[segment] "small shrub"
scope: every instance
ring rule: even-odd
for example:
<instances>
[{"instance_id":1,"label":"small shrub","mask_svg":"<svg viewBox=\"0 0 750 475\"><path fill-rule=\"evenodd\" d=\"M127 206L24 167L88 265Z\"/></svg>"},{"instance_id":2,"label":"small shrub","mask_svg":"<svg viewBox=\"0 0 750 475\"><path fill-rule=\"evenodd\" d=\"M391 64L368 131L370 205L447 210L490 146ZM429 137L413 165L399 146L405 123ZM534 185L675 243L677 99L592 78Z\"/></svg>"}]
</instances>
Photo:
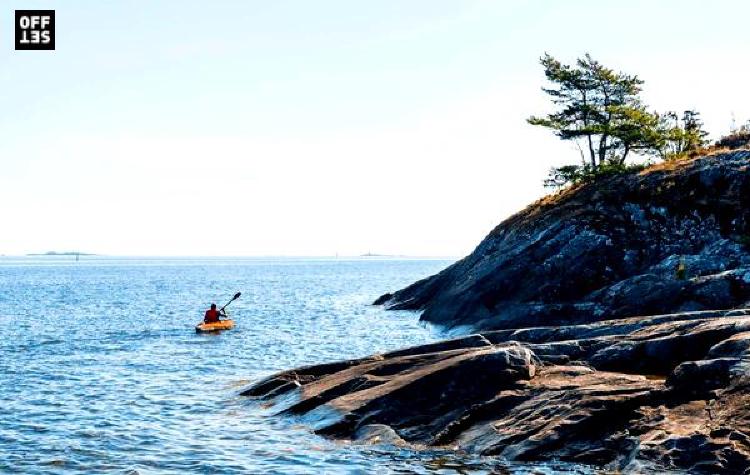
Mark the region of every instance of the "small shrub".
<instances>
[{"instance_id":1,"label":"small shrub","mask_svg":"<svg viewBox=\"0 0 750 475\"><path fill-rule=\"evenodd\" d=\"M649 164L625 164L615 160L613 161L606 161L594 168L589 165L567 165L551 169L548 177L544 182L544 187L558 189L572 183L572 185L593 182L603 177L641 171L646 168Z\"/></svg>"},{"instance_id":2,"label":"small shrub","mask_svg":"<svg viewBox=\"0 0 750 475\"><path fill-rule=\"evenodd\" d=\"M719 139L715 144L715 148L727 148L732 150L750 147L750 127L744 126L738 130L730 134Z\"/></svg>"}]
</instances>

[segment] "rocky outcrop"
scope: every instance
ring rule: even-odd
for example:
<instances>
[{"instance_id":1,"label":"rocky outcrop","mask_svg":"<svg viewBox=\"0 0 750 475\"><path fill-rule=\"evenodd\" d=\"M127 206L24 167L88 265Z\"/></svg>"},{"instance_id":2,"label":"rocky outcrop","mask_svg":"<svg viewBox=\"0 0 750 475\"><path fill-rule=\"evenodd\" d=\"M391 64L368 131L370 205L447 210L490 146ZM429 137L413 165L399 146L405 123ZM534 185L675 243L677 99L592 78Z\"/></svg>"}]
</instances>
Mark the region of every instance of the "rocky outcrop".
<instances>
[{"instance_id":1,"label":"rocky outcrop","mask_svg":"<svg viewBox=\"0 0 750 475\"><path fill-rule=\"evenodd\" d=\"M710 473L746 473L750 468L750 311L698 312L612 320L584 324L497 330L365 358L301 368L276 374L241 392L280 413L300 415L317 432L331 437L397 445L436 446L520 461L560 460L597 465L611 470L644 471L674 469Z\"/></svg>"},{"instance_id":2,"label":"rocky outcrop","mask_svg":"<svg viewBox=\"0 0 750 475\"><path fill-rule=\"evenodd\" d=\"M750 309L750 258L750 151L745 150L662 164L637 173L609 177L547 197L498 225L473 253L434 276L376 300L389 308L424 310L420 319L447 326L462 326L480 333L365 358L310 366L275 374L245 389L242 393L281 414L298 415L319 433L330 437L385 444L445 448L519 461L558 460L596 465L607 470L638 472L681 470L693 473L750 473Z\"/></svg>"},{"instance_id":3,"label":"rocky outcrop","mask_svg":"<svg viewBox=\"0 0 750 475\"><path fill-rule=\"evenodd\" d=\"M501 223L480 243L473 253L437 274L397 292L380 297L375 303L394 309L424 310L422 320L449 326L467 325L477 330L484 330L584 323L596 320L673 312L744 307L750 299L750 151L745 150L664 164L636 173L611 177L546 198ZM685 265L684 277L676 270L681 260Z\"/></svg>"}]
</instances>

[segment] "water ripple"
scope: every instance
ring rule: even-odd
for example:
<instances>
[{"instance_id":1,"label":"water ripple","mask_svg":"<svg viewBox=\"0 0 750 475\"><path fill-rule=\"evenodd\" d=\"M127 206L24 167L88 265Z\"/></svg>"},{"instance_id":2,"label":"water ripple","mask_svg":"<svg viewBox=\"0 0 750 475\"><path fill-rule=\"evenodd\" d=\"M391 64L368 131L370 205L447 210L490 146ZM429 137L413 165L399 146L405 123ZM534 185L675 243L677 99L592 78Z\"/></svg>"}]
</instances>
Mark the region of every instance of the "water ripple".
<instances>
[{"instance_id":1,"label":"water ripple","mask_svg":"<svg viewBox=\"0 0 750 475\"><path fill-rule=\"evenodd\" d=\"M314 435L306 425L290 419L270 417L263 408L237 395L240 389L254 380L285 368L386 351L435 339L431 330L418 325L413 314L385 312L368 304L375 297L442 269L448 262L423 260L215 259L94 259L73 263L65 260L40 258L18 259L0 258L0 398L0 472L48 473L280 473L481 473L498 468L499 460L464 459L431 451L388 450L333 442ZM232 331L214 335L196 335L192 329L207 305L240 289L244 296L231 306L238 326ZM543 465L540 473L555 471Z\"/></svg>"}]
</instances>

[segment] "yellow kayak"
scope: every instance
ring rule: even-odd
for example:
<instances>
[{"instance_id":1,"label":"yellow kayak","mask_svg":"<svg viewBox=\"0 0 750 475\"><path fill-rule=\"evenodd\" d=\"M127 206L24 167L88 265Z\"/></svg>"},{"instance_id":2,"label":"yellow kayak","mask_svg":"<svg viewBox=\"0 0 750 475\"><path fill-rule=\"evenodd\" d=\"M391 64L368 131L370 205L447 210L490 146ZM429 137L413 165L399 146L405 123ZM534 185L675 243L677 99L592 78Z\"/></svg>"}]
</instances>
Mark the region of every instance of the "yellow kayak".
<instances>
[{"instance_id":1,"label":"yellow kayak","mask_svg":"<svg viewBox=\"0 0 750 475\"><path fill-rule=\"evenodd\" d=\"M209 323L201 323L196 325L195 329L197 333L211 332L232 329L234 326L234 321L229 319L217 322Z\"/></svg>"}]
</instances>

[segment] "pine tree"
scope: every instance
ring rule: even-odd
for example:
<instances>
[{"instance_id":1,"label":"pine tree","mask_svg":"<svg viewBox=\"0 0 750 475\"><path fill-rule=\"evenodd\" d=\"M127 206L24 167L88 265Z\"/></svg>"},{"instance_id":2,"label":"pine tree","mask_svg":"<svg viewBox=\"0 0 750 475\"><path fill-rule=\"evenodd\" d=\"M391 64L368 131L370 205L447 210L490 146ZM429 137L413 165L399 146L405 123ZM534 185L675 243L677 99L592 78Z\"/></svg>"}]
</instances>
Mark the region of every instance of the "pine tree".
<instances>
[{"instance_id":1,"label":"pine tree","mask_svg":"<svg viewBox=\"0 0 750 475\"><path fill-rule=\"evenodd\" d=\"M694 110L687 110L683 112L682 119L675 111L670 111L665 113L660 116L658 126L661 136L658 148L659 155L662 159L667 160L678 158L690 152L698 150L709 142L705 138L709 135L703 128L703 123L698 112Z\"/></svg>"},{"instance_id":2,"label":"pine tree","mask_svg":"<svg viewBox=\"0 0 750 475\"><path fill-rule=\"evenodd\" d=\"M543 117L532 116L527 120L531 124L550 128L563 140L582 141L589 154L587 166L594 170L606 162L623 164L630 152L649 152L657 146L658 134L656 129L659 119L657 115L647 111L639 96L643 81L637 77L607 68L587 54L577 60L575 66L563 64L550 55L546 54L539 60L552 87L542 88L550 97L557 110Z\"/></svg>"}]
</instances>

